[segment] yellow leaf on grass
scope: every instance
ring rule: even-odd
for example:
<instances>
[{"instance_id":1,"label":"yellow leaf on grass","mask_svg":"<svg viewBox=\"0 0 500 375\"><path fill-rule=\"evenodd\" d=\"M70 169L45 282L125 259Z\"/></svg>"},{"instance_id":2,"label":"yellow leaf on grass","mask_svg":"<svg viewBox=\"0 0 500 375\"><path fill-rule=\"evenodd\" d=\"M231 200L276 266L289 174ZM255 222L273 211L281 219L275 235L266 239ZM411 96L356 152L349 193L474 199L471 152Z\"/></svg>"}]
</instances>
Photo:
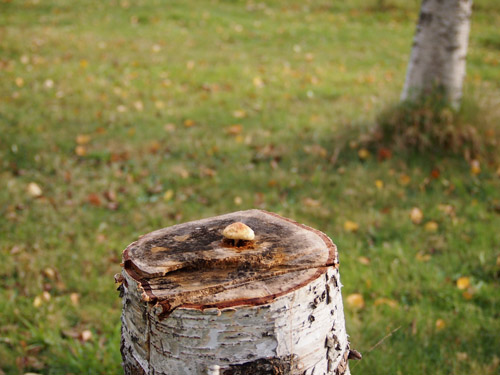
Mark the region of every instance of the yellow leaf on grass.
<instances>
[{"instance_id":1,"label":"yellow leaf on grass","mask_svg":"<svg viewBox=\"0 0 500 375\"><path fill-rule=\"evenodd\" d=\"M466 300L470 300L472 299L474 294L473 292L474 291L470 289L466 291L465 290L462 294L463 296Z\"/></svg>"},{"instance_id":2,"label":"yellow leaf on grass","mask_svg":"<svg viewBox=\"0 0 500 375\"><path fill-rule=\"evenodd\" d=\"M370 156L370 152L366 149L364 148L360 148L362 149L358 150L358 156L361 160L365 160L366 159Z\"/></svg>"},{"instance_id":3,"label":"yellow leaf on grass","mask_svg":"<svg viewBox=\"0 0 500 375\"><path fill-rule=\"evenodd\" d=\"M78 145L84 145L90 142L91 138L90 135L82 134L78 134L80 135L77 135L75 140Z\"/></svg>"},{"instance_id":4,"label":"yellow leaf on grass","mask_svg":"<svg viewBox=\"0 0 500 375\"><path fill-rule=\"evenodd\" d=\"M425 224L424 229L428 232L437 232L437 231L439 227L437 222L433 221L429 221Z\"/></svg>"},{"instance_id":5,"label":"yellow leaf on grass","mask_svg":"<svg viewBox=\"0 0 500 375\"><path fill-rule=\"evenodd\" d=\"M309 197L305 197L302 201L303 205L309 207L319 207L321 206L321 202L320 201Z\"/></svg>"},{"instance_id":6,"label":"yellow leaf on grass","mask_svg":"<svg viewBox=\"0 0 500 375\"><path fill-rule=\"evenodd\" d=\"M457 280L456 284L458 289L463 290L464 290L470 287L470 278L468 277L461 277Z\"/></svg>"},{"instance_id":7,"label":"yellow leaf on grass","mask_svg":"<svg viewBox=\"0 0 500 375\"><path fill-rule=\"evenodd\" d=\"M184 126L187 127L192 127L196 124L195 123L194 121L190 119L186 119L184 122Z\"/></svg>"},{"instance_id":8,"label":"yellow leaf on grass","mask_svg":"<svg viewBox=\"0 0 500 375\"><path fill-rule=\"evenodd\" d=\"M387 298L379 298L374 301L374 305L377 306L384 304L392 308L397 308L398 306L398 302L394 300Z\"/></svg>"},{"instance_id":9,"label":"yellow leaf on grass","mask_svg":"<svg viewBox=\"0 0 500 375\"><path fill-rule=\"evenodd\" d=\"M363 296L359 293L353 293L355 294L350 294L346 299L347 304L350 308L358 310L364 308L365 304Z\"/></svg>"},{"instance_id":10,"label":"yellow leaf on grass","mask_svg":"<svg viewBox=\"0 0 500 375\"><path fill-rule=\"evenodd\" d=\"M33 305L36 308L38 308L42 305L43 301L41 296L37 296L34 298Z\"/></svg>"},{"instance_id":11,"label":"yellow leaf on grass","mask_svg":"<svg viewBox=\"0 0 500 375\"><path fill-rule=\"evenodd\" d=\"M242 109L238 109L240 110L236 110L233 112L233 116L236 118L240 119L246 117L246 111Z\"/></svg>"},{"instance_id":12,"label":"yellow leaf on grass","mask_svg":"<svg viewBox=\"0 0 500 375\"><path fill-rule=\"evenodd\" d=\"M226 129L227 134L235 136L241 134L243 130L243 126L240 124L236 124L228 127Z\"/></svg>"},{"instance_id":13,"label":"yellow leaf on grass","mask_svg":"<svg viewBox=\"0 0 500 375\"><path fill-rule=\"evenodd\" d=\"M470 171L472 175L478 175L481 171L480 162L477 160L472 160L470 164Z\"/></svg>"},{"instance_id":14,"label":"yellow leaf on grass","mask_svg":"<svg viewBox=\"0 0 500 375\"><path fill-rule=\"evenodd\" d=\"M401 174L399 178L399 183L404 186L408 185L411 181L411 177L405 174Z\"/></svg>"},{"instance_id":15,"label":"yellow leaf on grass","mask_svg":"<svg viewBox=\"0 0 500 375\"><path fill-rule=\"evenodd\" d=\"M349 232L354 232L358 231L359 227L359 224L353 221L347 220L344 223L344 230L348 231Z\"/></svg>"},{"instance_id":16,"label":"yellow leaf on grass","mask_svg":"<svg viewBox=\"0 0 500 375\"><path fill-rule=\"evenodd\" d=\"M18 87L22 87L24 84L24 79L22 77L18 77L15 79L15 83Z\"/></svg>"},{"instance_id":17,"label":"yellow leaf on grass","mask_svg":"<svg viewBox=\"0 0 500 375\"><path fill-rule=\"evenodd\" d=\"M85 147L81 145L78 145L75 149L75 154L79 156L85 156L87 152Z\"/></svg>"},{"instance_id":18,"label":"yellow leaf on grass","mask_svg":"<svg viewBox=\"0 0 500 375\"><path fill-rule=\"evenodd\" d=\"M423 218L423 212L418 207L414 207L410 212L410 217L411 221L415 224L420 224Z\"/></svg>"},{"instance_id":19,"label":"yellow leaf on grass","mask_svg":"<svg viewBox=\"0 0 500 375\"><path fill-rule=\"evenodd\" d=\"M435 323L436 329L439 331L443 330L446 326L446 322L442 319L437 319Z\"/></svg>"},{"instance_id":20,"label":"yellow leaf on grass","mask_svg":"<svg viewBox=\"0 0 500 375\"><path fill-rule=\"evenodd\" d=\"M384 186L384 182L381 180L377 180L375 181L375 185L380 191Z\"/></svg>"},{"instance_id":21,"label":"yellow leaf on grass","mask_svg":"<svg viewBox=\"0 0 500 375\"><path fill-rule=\"evenodd\" d=\"M358 256L358 260L361 264L365 265L369 265L371 261L370 260L370 259L364 256L360 256L359 258Z\"/></svg>"},{"instance_id":22,"label":"yellow leaf on grass","mask_svg":"<svg viewBox=\"0 0 500 375\"><path fill-rule=\"evenodd\" d=\"M264 83L261 77L257 76L253 78L253 83L255 87L260 88L264 87Z\"/></svg>"},{"instance_id":23,"label":"yellow leaf on grass","mask_svg":"<svg viewBox=\"0 0 500 375\"><path fill-rule=\"evenodd\" d=\"M416 255L416 259L421 262L426 262L430 260L431 259L431 255L423 252L418 252Z\"/></svg>"},{"instance_id":24,"label":"yellow leaf on grass","mask_svg":"<svg viewBox=\"0 0 500 375\"><path fill-rule=\"evenodd\" d=\"M171 189L170 189L166 191L165 192L163 196L163 198L165 201L169 201L173 198L174 194L174 191Z\"/></svg>"}]
</instances>

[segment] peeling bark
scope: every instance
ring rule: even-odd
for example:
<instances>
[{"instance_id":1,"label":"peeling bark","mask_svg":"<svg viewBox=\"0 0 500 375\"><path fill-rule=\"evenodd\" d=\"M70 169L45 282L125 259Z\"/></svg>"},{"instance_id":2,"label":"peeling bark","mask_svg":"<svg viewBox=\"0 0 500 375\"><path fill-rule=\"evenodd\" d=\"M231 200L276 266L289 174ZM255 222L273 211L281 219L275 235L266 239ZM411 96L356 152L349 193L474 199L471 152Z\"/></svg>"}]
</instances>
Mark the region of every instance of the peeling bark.
<instances>
[{"instance_id":1,"label":"peeling bark","mask_svg":"<svg viewBox=\"0 0 500 375\"><path fill-rule=\"evenodd\" d=\"M404 87L401 96L401 100L414 100L423 95L427 95L434 90L443 90L449 101L455 106L459 105L462 94L462 87L465 74L467 48L470 28L470 18L472 10L472 0L423 0L422 4L411 53Z\"/></svg>"},{"instance_id":2,"label":"peeling bark","mask_svg":"<svg viewBox=\"0 0 500 375\"><path fill-rule=\"evenodd\" d=\"M264 374L295 374L299 375L348 374L347 360L350 350L345 327L336 249L330 239L320 232L273 214L257 210L250 210L185 224L148 234L124 251L122 335L122 352L125 374L185 375L218 373L223 375ZM254 229L257 238L253 244L245 244L245 249L226 247L220 233L227 223L240 220ZM159 258L153 249L169 247ZM189 247L183 243L189 238Z\"/></svg>"}]
</instances>

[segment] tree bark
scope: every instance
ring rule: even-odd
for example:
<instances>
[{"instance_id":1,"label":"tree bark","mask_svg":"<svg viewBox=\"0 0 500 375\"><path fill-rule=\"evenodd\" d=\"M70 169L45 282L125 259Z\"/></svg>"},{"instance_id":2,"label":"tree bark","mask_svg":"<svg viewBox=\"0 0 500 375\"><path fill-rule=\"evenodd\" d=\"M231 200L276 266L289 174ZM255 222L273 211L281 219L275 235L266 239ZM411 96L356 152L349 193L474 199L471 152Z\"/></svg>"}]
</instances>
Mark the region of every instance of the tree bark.
<instances>
[{"instance_id":1,"label":"tree bark","mask_svg":"<svg viewBox=\"0 0 500 375\"><path fill-rule=\"evenodd\" d=\"M258 210L249 210L179 225L148 234L129 246L124 252L124 268L120 277L123 302L121 348L125 374L225 375L288 374L298 375L349 374L347 362L350 350L345 327L336 247L327 236L320 232L274 214ZM235 245L226 241L221 234L225 226L236 221L245 223L255 231L255 241Z\"/></svg>"},{"instance_id":2,"label":"tree bark","mask_svg":"<svg viewBox=\"0 0 500 375\"><path fill-rule=\"evenodd\" d=\"M462 96L462 86L465 75L466 59L470 26L470 18L472 10L472 0L423 0L414 40L401 100L414 100L431 93L435 90L442 90L446 96L446 98L453 106L458 107Z\"/></svg>"}]
</instances>

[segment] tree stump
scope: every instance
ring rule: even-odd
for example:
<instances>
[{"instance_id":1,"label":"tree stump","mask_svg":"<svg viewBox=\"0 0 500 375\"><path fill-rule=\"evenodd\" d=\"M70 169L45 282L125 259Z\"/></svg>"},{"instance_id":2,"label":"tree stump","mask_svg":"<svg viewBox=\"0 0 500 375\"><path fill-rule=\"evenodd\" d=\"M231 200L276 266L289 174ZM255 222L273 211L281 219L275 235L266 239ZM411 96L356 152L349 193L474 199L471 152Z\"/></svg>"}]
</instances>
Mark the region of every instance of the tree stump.
<instances>
[{"instance_id":1,"label":"tree stump","mask_svg":"<svg viewBox=\"0 0 500 375\"><path fill-rule=\"evenodd\" d=\"M117 275L123 300L121 352L125 374L185 375L200 374L224 375L289 374L313 375L326 374L349 374L347 359L358 353L350 350L345 327L336 247L325 234L275 214L259 210L248 210L173 226L149 233L127 247L123 254L123 272ZM256 235L239 239L223 229L236 222L245 223Z\"/></svg>"}]
</instances>

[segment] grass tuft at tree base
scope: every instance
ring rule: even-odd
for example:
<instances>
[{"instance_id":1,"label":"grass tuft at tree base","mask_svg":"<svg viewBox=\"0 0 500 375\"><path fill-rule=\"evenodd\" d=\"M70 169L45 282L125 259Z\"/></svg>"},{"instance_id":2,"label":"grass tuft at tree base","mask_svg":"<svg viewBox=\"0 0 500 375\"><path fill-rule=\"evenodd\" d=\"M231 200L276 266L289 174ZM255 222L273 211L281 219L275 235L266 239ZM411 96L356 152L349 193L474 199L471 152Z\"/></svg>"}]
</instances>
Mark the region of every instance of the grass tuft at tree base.
<instances>
[{"instance_id":1,"label":"grass tuft at tree base","mask_svg":"<svg viewBox=\"0 0 500 375\"><path fill-rule=\"evenodd\" d=\"M492 162L498 161L499 156L497 150L500 140L500 115L495 107L490 103L473 98L465 98L459 110L455 109L445 100L445 96L439 91L416 100L401 102L387 108L378 115L375 126L367 133L361 136L362 142L370 147L377 148L386 147L396 151L405 152L431 153L444 156L463 156L467 161L482 159Z\"/></svg>"}]
</instances>

